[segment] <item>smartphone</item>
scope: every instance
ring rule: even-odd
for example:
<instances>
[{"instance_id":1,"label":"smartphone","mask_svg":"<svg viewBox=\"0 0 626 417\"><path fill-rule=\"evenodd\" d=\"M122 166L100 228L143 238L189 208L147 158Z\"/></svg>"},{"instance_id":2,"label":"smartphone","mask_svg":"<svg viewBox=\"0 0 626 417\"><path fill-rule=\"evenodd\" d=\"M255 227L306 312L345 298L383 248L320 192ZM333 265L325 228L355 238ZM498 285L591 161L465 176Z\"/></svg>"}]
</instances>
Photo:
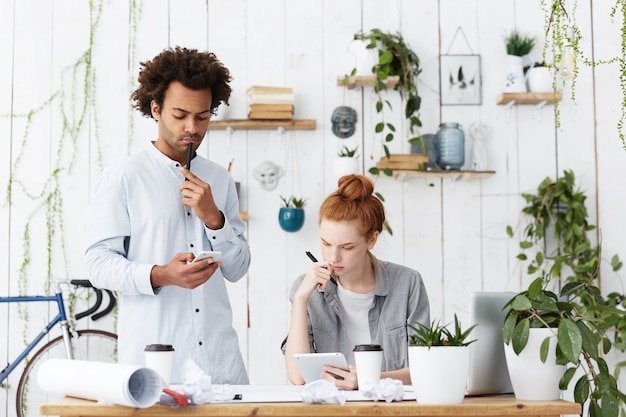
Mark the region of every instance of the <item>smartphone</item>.
<instances>
[{"instance_id":1,"label":"smartphone","mask_svg":"<svg viewBox=\"0 0 626 417\"><path fill-rule=\"evenodd\" d=\"M220 251L200 251L196 256L192 262L196 262L207 258L213 258L214 263L215 262L221 259L222 252Z\"/></svg>"}]
</instances>

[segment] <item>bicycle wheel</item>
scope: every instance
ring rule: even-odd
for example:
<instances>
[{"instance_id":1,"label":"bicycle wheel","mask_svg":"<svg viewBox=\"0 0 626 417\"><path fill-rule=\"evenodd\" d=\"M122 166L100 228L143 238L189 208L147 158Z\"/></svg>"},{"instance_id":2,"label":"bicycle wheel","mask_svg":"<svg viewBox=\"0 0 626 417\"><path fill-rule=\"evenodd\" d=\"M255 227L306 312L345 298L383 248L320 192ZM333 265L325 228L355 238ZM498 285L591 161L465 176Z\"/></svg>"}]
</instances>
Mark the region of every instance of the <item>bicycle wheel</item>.
<instances>
[{"instance_id":1,"label":"bicycle wheel","mask_svg":"<svg viewBox=\"0 0 626 417\"><path fill-rule=\"evenodd\" d=\"M58 336L46 344L33 355L26 366L19 382L16 393L16 408L18 417L28 417L39 416L39 409L40 405L49 401L59 395L50 395L39 388L36 379L37 373L41 365L47 360L53 358L67 358L63 336ZM78 338L71 335L74 359L107 362L117 362L117 336L109 332L98 330L77 330Z\"/></svg>"}]
</instances>

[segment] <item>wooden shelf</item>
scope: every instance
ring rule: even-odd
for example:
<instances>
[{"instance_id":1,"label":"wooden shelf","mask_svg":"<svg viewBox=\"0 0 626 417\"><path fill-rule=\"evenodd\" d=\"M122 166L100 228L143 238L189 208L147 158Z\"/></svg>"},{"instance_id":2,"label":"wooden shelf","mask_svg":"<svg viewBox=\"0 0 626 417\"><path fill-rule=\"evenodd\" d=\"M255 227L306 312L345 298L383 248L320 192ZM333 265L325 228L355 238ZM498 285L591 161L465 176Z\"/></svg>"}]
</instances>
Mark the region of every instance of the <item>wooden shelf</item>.
<instances>
[{"instance_id":1,"label":"wooden shelf","mask_svg":"<svg viewBox=\"0 0 626 417\"><path fill-rule=\"evenodd\" d=\"M527 92L525 93L503 93L498 95L496 100L498 105L516 104L527 105L548 104L553 103L556 101L561 101L562 97L562 93L558 92L548 92L544 93L532 92Z\"/></svg>"},{"instance_id":2,"label":"wooden shelf","mask_svg":"<svg viewBox=\"0 0 626 417\"><path fill-rule=\"evenodd\" d=\"M224 130L228 128L231 128L235 130L272 130L281 127L287 130L316 130L316 120L310 119L269 120L234 119L226 119L228 120L210 121L208 129L211 130Z\"/></svg>"},{"instance_id":3,"label":"wooden shelf","mask_svg":"<svg viewBox=\"0 0 626 417\"><path fill-rule=\"evenodd\" d=\"M377 77L374 75L358 75L350 77L346 80L346 76L337 76L337 86L345 86L349 89L353 89L357 86L366 87L371 87L377 84ZM399 76L393 76L388 78L385 82L385 88L393 88L398 84L399 80Z\"/></svg>"},{"instance_id":4,"label":"wooden shelf","mask_svg":"<svg viewBox=\"0 0 626 417\"><path fill-rule=\"evenodd\" d=\"M460 180L485 178L494 175L496 171L461 171L457 170L441 171L430 171L408 170L394 170L393 173L395 179L404 180L412 178L436 177L443 178L450 178L454 181Z\"/></svg>"}]
</instances>

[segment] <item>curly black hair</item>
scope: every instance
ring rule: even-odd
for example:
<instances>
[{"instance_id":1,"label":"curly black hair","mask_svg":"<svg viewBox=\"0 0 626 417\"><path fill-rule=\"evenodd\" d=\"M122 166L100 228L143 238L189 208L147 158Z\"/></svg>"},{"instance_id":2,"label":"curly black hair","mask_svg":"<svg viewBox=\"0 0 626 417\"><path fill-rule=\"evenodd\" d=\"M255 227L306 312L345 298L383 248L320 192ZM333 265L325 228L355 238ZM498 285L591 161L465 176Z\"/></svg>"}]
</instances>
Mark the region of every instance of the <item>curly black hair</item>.
<instances>
[{"instance_id":1,"label":"curly black hair","mask_svg":"<svg viewBox=\"0 0 626 417\"><path fill-rule=\"evenodd\" d=\"M199 52L195 49L189 49L182 47L166 49L150 61L140 63L142 68L138 75L139 88L131 94L131 99L134 103L133 107L140 111L145 117L152 117L151 108L151 101L155 100L161 109L165 93L171 81L177 80L187 88L194 90L210 88L212 93L211 113L214 114L221 101L227 106L231 92L231 88L228 83L232 80L229 70L221 63L213 53L207 52Z\"/></svg>"}]
</instances>

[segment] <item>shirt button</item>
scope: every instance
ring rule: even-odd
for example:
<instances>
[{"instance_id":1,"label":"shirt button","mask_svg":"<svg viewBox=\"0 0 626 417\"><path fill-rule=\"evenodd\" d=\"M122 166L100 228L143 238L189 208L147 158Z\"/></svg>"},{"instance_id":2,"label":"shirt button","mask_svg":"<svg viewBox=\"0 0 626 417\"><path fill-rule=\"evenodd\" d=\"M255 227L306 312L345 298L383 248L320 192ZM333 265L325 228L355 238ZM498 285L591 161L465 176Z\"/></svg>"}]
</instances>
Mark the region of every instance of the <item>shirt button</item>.
<instances>
[{"instance_id":1,"label":"shirt button","mask_svg":"<svg viewBox=\"0 0 626 417\"><path fill-rule=\"evenodd\" d=\"M193 248L194 246L194 244L190 244L190 247Z\"/></svg>"},{"instance_id":2,"label":"shirt button","mask_svg":"<svg viewBox=\"0 0 626 417\"><path fill-rule=\"evenodd\" d=\"M197 307L195 310L196 314L197 313L200 311Z\"/></svg>"},{"instance_id":3,"label":"shirt button","mask_svg":"<svg viewBox=\"0 0 626 417\"><path fill-rule=\"evenodd\" d=\"M215 240L216 238L216 236L212 236L212 239Z\"/></svg>"},{"instance_id":4,"label":"shirt button","mask_svg":"<svg viewBox=\"0 0 626 417\"><path fill-rule=\"evenodd\" d=\"M187 215L189 216L192 214L189 212L187 212Z\"/></svg>"},{"instance_id":5,"label":"shirt button","mask_svg":"<svg viewBox=\"0 0 626 417\"><path fill-rule=\"evenodd\" d=\"M199 341L198 343L201 347L202 345L202 341Z\"/></svg>"}]
</instances>

